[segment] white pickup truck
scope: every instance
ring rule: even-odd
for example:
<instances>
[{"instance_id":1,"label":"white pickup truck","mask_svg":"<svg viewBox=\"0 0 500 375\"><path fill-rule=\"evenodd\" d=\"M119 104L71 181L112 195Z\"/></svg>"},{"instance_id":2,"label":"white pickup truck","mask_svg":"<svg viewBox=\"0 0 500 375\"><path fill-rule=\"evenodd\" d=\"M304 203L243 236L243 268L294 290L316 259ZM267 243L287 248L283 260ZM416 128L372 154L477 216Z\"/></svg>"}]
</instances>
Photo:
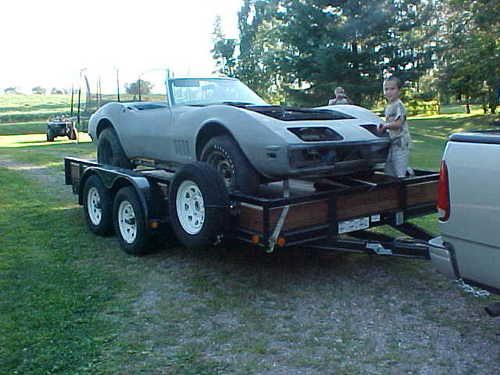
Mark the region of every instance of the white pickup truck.
<instances>
[{"instance_id":1,"label":"white pickup truck","mask_svg":"<svg viewBox=\"0 0 500 375\"><path fill-rule=\"evenodd\" d=\"M438 193L439 224L441 235L430 241L430 255L433 262L438 269L449 277L461 278L467 283L500 293L500 132L485 131L453 134L446 146L441 166Z\"/></svg>"}]
</instances>

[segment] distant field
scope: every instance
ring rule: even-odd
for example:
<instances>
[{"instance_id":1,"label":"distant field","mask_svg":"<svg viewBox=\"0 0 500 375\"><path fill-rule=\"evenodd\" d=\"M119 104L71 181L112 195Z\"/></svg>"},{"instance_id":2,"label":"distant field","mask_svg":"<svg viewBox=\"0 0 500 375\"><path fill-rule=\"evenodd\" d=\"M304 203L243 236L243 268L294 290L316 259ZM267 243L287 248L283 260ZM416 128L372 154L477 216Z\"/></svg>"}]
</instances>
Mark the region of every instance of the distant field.
<instances>
[{"instance_id":1,"label":"distant field","mask_svg":"<svg viewBox=\"0 0 500 375\"><path fill-rule=\"evenodd\" d=\"M71 97L67 95L20 95L0 95L0 126L6 123L41 121L46 121L50 116L70 112Z\"/></svg>"}]
</instances>

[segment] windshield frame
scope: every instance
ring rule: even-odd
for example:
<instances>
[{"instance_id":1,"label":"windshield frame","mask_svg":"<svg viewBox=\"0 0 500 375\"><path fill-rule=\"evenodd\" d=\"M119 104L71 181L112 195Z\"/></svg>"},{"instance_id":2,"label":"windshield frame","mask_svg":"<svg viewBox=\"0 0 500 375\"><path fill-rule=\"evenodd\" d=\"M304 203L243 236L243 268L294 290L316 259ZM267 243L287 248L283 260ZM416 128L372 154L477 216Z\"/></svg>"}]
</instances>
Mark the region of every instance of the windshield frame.
<instances>
[{"instance_id":1,"label":"windshield frame","mask_svg":"<svg viewBox=\"0 0 500 375\"><path fill-rule=\"evenodd\" d=\"M241 85L258 99L258 101L248 102L248 105L269 105L262 98L242 82L236 78L222 77L212 77L208 78L202 77L188 77L184 78L174 78L168 79L168 94L170 105L175 106L198 106L202 107L212 105L221 104L229 104L234 101L236 103L241 103L241 101L236 99L232 100L231 99L218 101L214 102L198 103L177 103L174 93L174 82L177 81L189 80L212 81L226 81L230 82L232 81L240 85Z\"/></svg>"}]
</instances>

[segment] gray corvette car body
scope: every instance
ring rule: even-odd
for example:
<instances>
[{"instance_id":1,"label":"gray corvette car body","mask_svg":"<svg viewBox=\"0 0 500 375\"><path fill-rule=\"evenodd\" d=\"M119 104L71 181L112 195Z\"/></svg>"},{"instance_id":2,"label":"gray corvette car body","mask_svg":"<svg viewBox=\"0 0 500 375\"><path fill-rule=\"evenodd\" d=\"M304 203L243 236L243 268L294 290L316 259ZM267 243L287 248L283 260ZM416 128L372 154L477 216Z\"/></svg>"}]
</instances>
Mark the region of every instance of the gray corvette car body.
<instances>
[{"instance_id":1,"label":"gray corvette car body","mask_svg":"<svg viewBox=\"0 0 500 375\"><path fill-rule=\"evenodd\" d=\"M183 165L203 158L204 149L211 138L223 136L230 138L244 157L263 180L277 180L290 177L315 177L329 175L343 175L373 168L377 164L385 161L389 143L388 137L378 135L376 129L381 119L373 113L363 108L351 105L327 106L309 109L295 109L269 105L238 80L230 78L176 78L167 81L167 94L164 102L112 102L101 107L90 119L88 132L93 140L98 142L98 160L99 156L99 137L105 128L112 128L127 159L132 165L151 164L174 170Z\"/></svg>"}]
</instances>

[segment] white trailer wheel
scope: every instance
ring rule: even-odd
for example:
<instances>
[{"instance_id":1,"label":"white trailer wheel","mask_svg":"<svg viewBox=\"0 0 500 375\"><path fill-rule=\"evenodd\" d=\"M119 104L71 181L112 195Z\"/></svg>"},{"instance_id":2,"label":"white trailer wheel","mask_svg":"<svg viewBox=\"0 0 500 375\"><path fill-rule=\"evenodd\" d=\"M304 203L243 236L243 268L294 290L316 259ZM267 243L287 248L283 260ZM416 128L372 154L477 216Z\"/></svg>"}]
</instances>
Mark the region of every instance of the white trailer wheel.
<instances>
[{"instance_id":1,"label":"white trailer wheel","mask_svg":"<svg viewBox=\"0 0 500 375\"><path fill-rule=\"evenodd\" d=\"M87 197L87 207L89 218L93 224L97 226L101 223L102 217L102 209L100 196L97 188L93 186L88 190Z\"/></svg>"},{"instance_id":2,"label":"white trailer wheel","mask_svg":"<svg viewBox=\"0 0 500 375\"><path fill-rule=\"evenodd\" d=\"M113 216L112 203L112 197L110 192L104 185L101 179L98 175L92 175L85 179L81 198L82 200L85 218L88 228L94 233L98 235L109 235L113 231L112 214Z\"/></svg>"},{"instance_id":3,"label":"white trailer wheel","mask_svg":"<svg viewBox=\"0 0 500 375\"><path fill-rule=\"evenodd\" d=\"M135 213L132 205L129 201L125 200L120 203L118 210L118 224L121 236L126 243L131 244L134 242L137 235L137 225Z\"/></svg>"},{"instance_id":4,"label":"white trailer wheel","mask_svg":"<svg viewBox=\"0 0 500 375\"><path fill-rule=\"evenodd\" d=\"M190 235L196 235L202 230L205 219L205 209L203 196L197 184L191 180L187 180L182 182L177 191L176 200L176 211L179 222L183 229Z\"/></svg>"}]
</instances>

